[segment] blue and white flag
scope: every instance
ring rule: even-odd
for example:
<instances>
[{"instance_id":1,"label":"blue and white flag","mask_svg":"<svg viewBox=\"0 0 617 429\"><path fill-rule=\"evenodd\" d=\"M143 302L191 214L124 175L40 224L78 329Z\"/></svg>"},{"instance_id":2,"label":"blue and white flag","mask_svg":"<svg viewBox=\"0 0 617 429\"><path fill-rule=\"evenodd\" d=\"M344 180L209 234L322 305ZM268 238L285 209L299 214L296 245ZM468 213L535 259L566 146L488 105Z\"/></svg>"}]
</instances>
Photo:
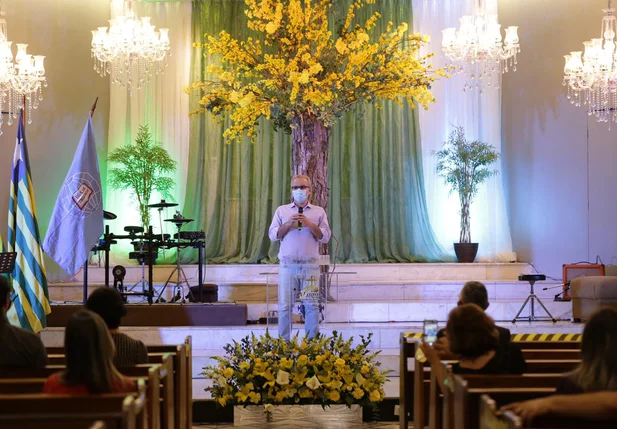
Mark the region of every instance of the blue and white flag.
<instances>
[{"instance_id":1,"label":"blue and white flag","mask_svg":"<svg viewBox=\"0 0 617 429\"><path fill-rule=\"evenodd\" d=\"M31 175L25 133L23 109L20 114L11 180L8 221L7 251L17 253L15 267L12 273L12 284L14 292L13 304L7 315L11 323L33 331L38 332L46 327L46 315L51 312L48 291L43 251L41 247L34 192Z\"/></svg>"},{"instance_id":2,"label":"blue and white flag","mask_svg":"<svg viewBox=\"0 0 617 429\"><path fill-rule=\"evenodd\" d=\"M78 147L70 169L65 179L54 208L43 246L46 253L71 276L78 272L87 260L91 250L97 243L103 232L103 216L101 182L91 116L89 115Z\"/></svg>"}]
</instances>

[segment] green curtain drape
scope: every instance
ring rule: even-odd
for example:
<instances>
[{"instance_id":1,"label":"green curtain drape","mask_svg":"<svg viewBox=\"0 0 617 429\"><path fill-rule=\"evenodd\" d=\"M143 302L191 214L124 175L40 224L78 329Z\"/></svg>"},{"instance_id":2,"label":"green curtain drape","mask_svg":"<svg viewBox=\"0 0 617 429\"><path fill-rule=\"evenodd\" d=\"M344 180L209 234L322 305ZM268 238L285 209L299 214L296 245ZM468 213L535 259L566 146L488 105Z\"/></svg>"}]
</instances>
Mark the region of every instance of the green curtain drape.
<instances>
[{"instance_id":1,"label":"green curtain drape","mask_svg":"<svg viewBox=\"0 0 617 429\"><path fill-rule=\"evenodd\" d=\"M331 191L329 218L335 240L331 241L330 253L337 256L337 262L408 262L443 260L447 257L436 241L428 219L423 181L421 151L417 113L410 106L387 102L381 110L371 106L362 106L364 114L359 120L357 112L347 114L334 126L330 143L329 180ZM216 124L210 113L191 118L190 160L185 212L196 219L207 234L206 255L210 263L275 263L279 244L268 241L267 230L276 207L289 201L291 136L274 132L267 120L261 123L258 141L252 146L249 142L227 145L222 140L223 125ZM204 33L215 34L224 29L240 40L254 34L247 29L243 0L195 0L193 11L193 32L195 42L204 42ZM359 11L357 18L361 23L377 9L382 16L375 31L382 32L389 21L412 23L411 1L385 0ZM194 48L191 81L202 79L209 59L203 57L201 50ZM333 8L334 20L345 17L351 0L336 0ZM191 111L197 106L199 96L191 95Z\"/></svg>"}]
</instances>

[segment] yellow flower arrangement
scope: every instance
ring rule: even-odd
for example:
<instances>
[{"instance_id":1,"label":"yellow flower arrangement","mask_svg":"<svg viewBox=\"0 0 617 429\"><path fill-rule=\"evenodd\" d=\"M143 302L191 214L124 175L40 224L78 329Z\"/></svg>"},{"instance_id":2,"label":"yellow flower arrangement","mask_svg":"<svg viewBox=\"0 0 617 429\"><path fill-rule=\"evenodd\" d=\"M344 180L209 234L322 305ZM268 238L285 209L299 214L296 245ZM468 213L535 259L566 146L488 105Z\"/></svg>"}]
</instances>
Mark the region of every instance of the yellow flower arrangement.
<instances>
[{"instance_id":1,"label":"yellow flower arrangement","mask_svg":"<svg viewBox=\"0 0 617 429\"><path fill-rule=\"evenodd\" d=\"M361 338L360 345L354 346L352 338L346 340L335 331L331 338L321 335L313 339L304 338L298 344L298 336L293 338L291 344L280 338L273 337L268 333L260 337L252 335L225 347L226 356L216 358L219 364L204 368L203 375L212 380L212 386L207 388L219 405L282 405L305 404L327 405L336 404L371 406L383 400L385 396L383 389L388 371L380 370L380 363L376 360L378 352L369 352L371 336Z\"/></svg>"},{"instance_id":2,"label":"yellow flower arrangement","mask_svg":"<svg viewBox=\"0 0 617 429\"><path fill-rule=\"evenodd\" d=\"M420 34L408 34L408 24L404 22L397 25L389 21L385 32L376 35L373 30L381 16L377 11L363 23L356 23L357 10L376 0L356 0L350 6L343 25L333 34L331 20L332 0L245 0L248 29L255 31L256 35L240 42L224 31L216 35L206 35L206 43L193 45L203 48L205 56L214 56L219 62L208 66L206 79L193 83L186 92L197 91L201 95L199 114L209 110L223 122L225 115L232 120L223 135L227 141L238 141L247 136L255 141L257 120L262 117L273 120L274 127L289 131L299 117L312 117L329 127L345 112L362 103L378 104L379 100L407 101L412 107L417 103L425 108L435 100L429 88L438 75L447 77L447 69L433 70L428 60L432 55L422 56L419 52L421 47L428 42L428 38Z\"/></svg>"}]
</instances>

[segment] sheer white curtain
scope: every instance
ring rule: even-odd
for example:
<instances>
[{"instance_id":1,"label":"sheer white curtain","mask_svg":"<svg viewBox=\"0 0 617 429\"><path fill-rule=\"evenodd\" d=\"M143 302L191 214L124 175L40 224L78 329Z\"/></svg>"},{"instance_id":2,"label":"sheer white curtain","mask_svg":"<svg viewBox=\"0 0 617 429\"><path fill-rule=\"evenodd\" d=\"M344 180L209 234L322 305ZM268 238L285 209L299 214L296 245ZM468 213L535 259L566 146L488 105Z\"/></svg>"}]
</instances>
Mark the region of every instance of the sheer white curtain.
<instances>
[{"instance_id":1,"label":"sheer white curtain","mask_svg":"<svg viewBox=\"0 0 617 429\"><path fill-rule=\"evenodd\" d=\"M130 96L123 86L111 84L110 105L109 136L108 152L134 140L140 125L148 125L155 141L161 142L163 146L177 163L177 170L174 178L176 185L172 192L172 200L179 204L178 209L183 207L186 188L189 146L189 108L188 97L183 90L189 83L192 43L192 26L191 22L192 2L164 2L152 3L134 2L134 10L138 16L150 16L156 28L169 28L171 47L171 56L165 69L164 74L154 77L149 85ZM118 219L109 223L112 232L121 233L124 226L131 225L140 225L140 219L136 205L131 200L129 192L112 190L108 186L105 209L117 213ZM124 261L130 245L126 240L120 242L112 248L116 261ZM122 0L111 0L111 17L122 13ZM153 230L158 234L159 228L158 213L154 208L151 213ZM163 225L166 233L173 233L174 226L168 223ZM170 218L176 209L166 209L164 218ZM160 201L160 195L153 195L152 202Z\"/></svg>"},{"instance_id":2,"label":"sheer white curtain","mask_svg":"<svg viewBox=\"0 0 617 429\"><path fill-rule=\"evenodd\" d=\"M440 244L453 254L453 243L459 239L459 202L456 194L451 194L441 178L435 174L436 159L430 152L440 149L455 126L464 126L467 139L477 139L491 144L501 151L501 89L485 88L483 95L476 91L463 92L464 76L456 75L449 79L440 79L432 86L436 101L428 110L420 112L420 125L426 194L430 221ZM501 162L494 166L500 173L480 187L479 192L471 207L471 241L480 243L477 257L482 260L510 261L512 245L506 210ZM473 0L413 0L414 31L429 35L431 40L426 51L436 53L432 60L437 68L448 63L441 51L441 30L450 27L458 27L460 16L472 14ZM487 11L497 15L497 0L486 0Z\"/></svg>"}]
</instances>

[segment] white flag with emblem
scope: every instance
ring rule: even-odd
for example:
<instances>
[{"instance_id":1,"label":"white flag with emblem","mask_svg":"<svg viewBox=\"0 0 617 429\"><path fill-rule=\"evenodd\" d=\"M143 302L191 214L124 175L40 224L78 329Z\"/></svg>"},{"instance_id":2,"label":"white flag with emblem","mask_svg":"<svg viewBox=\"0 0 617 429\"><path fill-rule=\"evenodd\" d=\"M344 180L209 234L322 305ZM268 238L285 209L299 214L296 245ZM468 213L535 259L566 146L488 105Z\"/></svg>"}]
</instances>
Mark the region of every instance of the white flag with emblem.
<instances>
[{"instance_id":1,"label":"white flag with emblem","mask_svg":"<svg viewBox=\"0 0 617 429\"><path fill-rule=\"evenodd\" d=\"M103 215L101 182L91 117L89 116L73 161L58 196L43 245L45 252L61 267L71 276L78 272L87 260L91 250L97 243L103 232Z\"/></svg>"}]
</instances>

